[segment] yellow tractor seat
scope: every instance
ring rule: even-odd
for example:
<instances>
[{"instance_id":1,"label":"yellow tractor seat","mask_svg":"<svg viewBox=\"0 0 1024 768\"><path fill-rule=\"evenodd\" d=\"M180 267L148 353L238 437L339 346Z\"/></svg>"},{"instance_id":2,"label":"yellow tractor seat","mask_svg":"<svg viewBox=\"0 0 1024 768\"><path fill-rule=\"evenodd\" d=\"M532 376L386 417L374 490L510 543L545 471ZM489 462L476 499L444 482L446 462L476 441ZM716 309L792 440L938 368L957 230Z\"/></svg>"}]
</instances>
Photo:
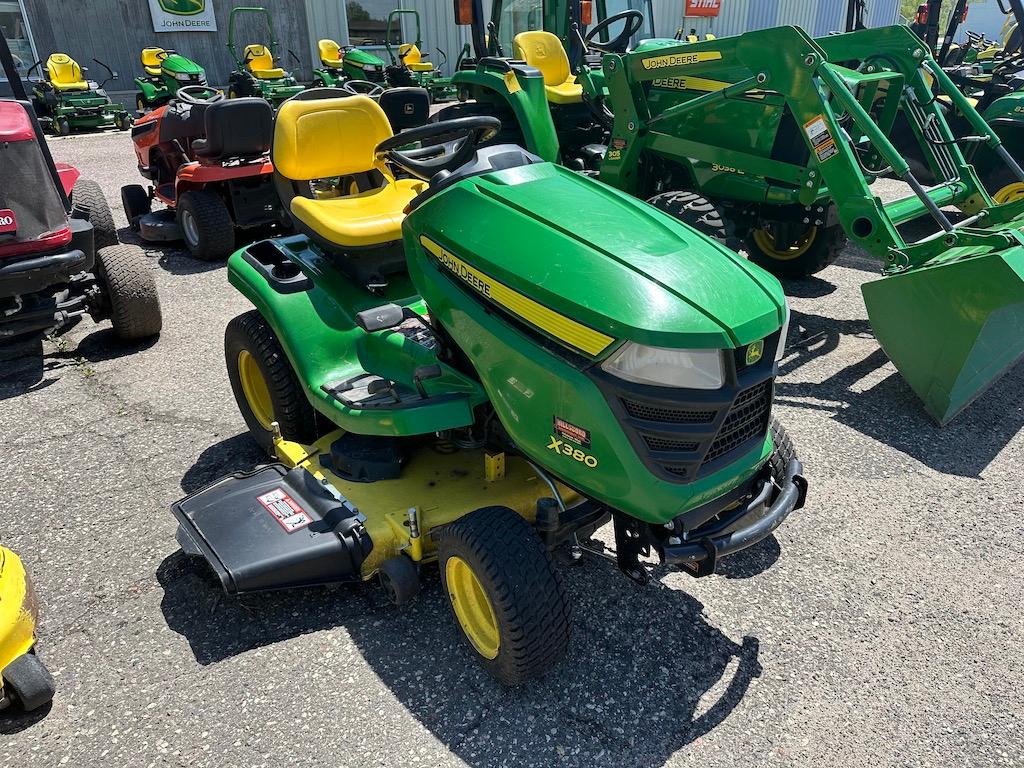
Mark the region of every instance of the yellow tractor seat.
<instances>
[{"instance_id":1,"label":"yellow tractor seat","mask_svg":"<svg viewBox=\"0 0 1024 768\"><path fill-rule=\"evenodd\" d=\"M421 52L415 44L402 44L399 48L399 57L409 70L417 72L429 72L433 71L433 65L429 62L423 61L423 56Z\"/></svg>"},{"instance_id":2,"label":"yellow tractor seat","mask_svg":"<svg viewBox=\"0 0 1024 768\"><path fill-rule=\"evenodd\" d=\"M336 41L329 39L322 39L318 41L318 48L321 64L330 68L340 68L344 65L340 47Z\"/></svg>"},{"instance_id":3,"label":"yellow tractor seat","mask_svg":"<svg viewBox=\"0 0 1024 768\"><path fill-rule=\"evenodd\" d=\"M426 189L426 183L418 180L396 180L384 161L376 159L374 151L378 144L393 135L388 118L378 104L364 94L337 98L286 101L281 107L276 118L272 155L275 172L296 187L308 187L311 180L352 176L377 172L384 181L379 187L358 193L329 198L295 195L287 205L298 227L328 245L343 250L380 246L400 240L404 210L415 196Z\"/></svg>"},{"instance_id":4,"label":"yellow tractor seat","mask_svg":"<svg viewBox=\"0 0 1024 768\"><path fill-rule=\"evenodd\" d=\"M570 104L582 102L583 89L571 73L568 58L560 40L554 34L543 31L521 32L513 38L515 57L540 70L544 77L546 95L549 102L555 104Z\"/></svg>"},{"instance_id":5,"label":"yellow tractor seat","mask_svg":"<svg viewBox=\"0 0 1024 768\"><path fill-rule=\"evenodd\" d=\"M47 59L46 66L49 82L56 90L65 91L89 91L89 84L85 81L80 65L68 55L61 53L54 53Z\"/></svg>"},{"instance_id":6,"label":"yellow tractor seat","mask_svg":"<svg viewBox=\"0 0 1024 768\"><path fill-rule=\"evenodd\" d=\"M165 53L165 49L157 47L149 47L143 49L141 53L141 62L144 68L145 73L152 76L157 76L161 74L161 66Z\"/></svg>"},{"instance_id":7,"label":"yellow tractor seat","mask_svg":"<svg viewBox=\"0 0 1024 768\"><path fill-rule=\"evenodd\" d=\"M243 57L246 61L246 65L252 75L259 79L277 79L286 76L283 69L275 67L273 57L269 49L261 44L253 44L245 47Z\"/></svg>"}]
</instances>

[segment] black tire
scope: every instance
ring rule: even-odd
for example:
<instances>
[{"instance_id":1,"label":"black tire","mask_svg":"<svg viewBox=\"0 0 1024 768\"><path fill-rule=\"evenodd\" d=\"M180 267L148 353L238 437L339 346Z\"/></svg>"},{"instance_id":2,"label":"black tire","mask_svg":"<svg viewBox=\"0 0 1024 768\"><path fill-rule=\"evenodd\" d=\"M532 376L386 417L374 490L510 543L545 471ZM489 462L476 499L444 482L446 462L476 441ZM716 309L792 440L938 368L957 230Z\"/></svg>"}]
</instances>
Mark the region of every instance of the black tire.
<instances>
[{"instance_id":1,"label":"black tire","mask_svg":"<svg viewBox=\"0 0 1024 768\"><path fill-rule=\"evenodd\" d=\"M777 418L772 417L770 428L774 447L769 459L769 464L772 476L780 485L784 479L789 462L796 457L795 447L787 431Z\"/></svg>"},{"instance_id":2,"label":"black tire","mask_svg":"<svg viewBox=\"0 0 1024 768\"><path fill-rule=\"evenodd\" d=\"M117 129L121 131L127 131L132 125L133 121L130 115L123 113L115 116L114 124Z\"/></svg>"},{"instance_id":3,"label":"black tire","mask_svg":"<svg viewBox=\"0 0 1024 768\"><path fill-rule=\"evenodd\" d=\"M235 227L230 213L222 198L214 192L207 190L198 190L184 193L178 202L177 215L183 238L192 256L203 261L214 261L226 259L235 250Z\"/></svg>"},{"instance_id":4,"label":"black tire","mask_svg":"<svg viewBox=\"0 0 1024 768\"><path fill-rule=\"evenodd\" d=\"M841 226L815 227L808 225L806 232L810 240L801 248L802 252L792 257L781 258L776 254L762 248L757 232L767 233L767 238L772 238L768 229L751 231L745 240L745 247L750 260L778 277L798 279L820 272L836 260L847 243L847 237Z\"/></svg>"},{"instance_id":5,"label":"black tire","mask_svg":"<svg viewBox=\"0 0 1024 768\"><path fill-rule=\"evenodd\" d=\"M72 217L88 221L92 225L94 234L94 245L97 250L118 244L117 231L109 205L98 183L88 179L80 178L74 185L71 196L72 208Z\"/></svg>"},{"instance_id":6,"label":"black tire","mask_svg":"<svg viewBox=\"0 0 1024 768\"><path fill-rule=\"evenodd\" d=\"M126 340L138 340L156 336L162 330L162 313L153 272L146 258L138 247L122 244L98 250L96 264L97 274L102 286L114 331L119 338Z\"/></svg>"},{"instance_id":7,"label":"black tire","mask_svg":"<svg viewBox=\"0 0 1024 768\"><path fill-rule=\"evenodd\" d=\"M61 117L54 120L52 128L55 136L68 136L71 132L70 124L67 118Z\"/></svg>"},{"instance_id":8,"label":"black tire","mask_svg":"<svg viewBox=\"0 0 1024 768\"><path fill-rule=\"evenodd\" d=\"M34 653L27 653L14 660L3 669L2 674L5 687L9 687L15 698L25 711L31 711L39 708L52 701L56 688L53 677Z\"/></svg>"},{"instance_id":9,"label":"black tire","mask_svg":"<svg viewBox=\"0 0 1024 768\"><path fill-rule=\"evenodd\" d=\"M274 455L273 434L269 428L263 425L250 407L243 388L239 368L239 361L242 351L248 352L254 359L269 391L274 421L278 422L282 435L286 439L306 444L314 442L318 438L317 422L314 410L308 401L276 335L258 311L253 310L231 319L225 330L225 360L229 379L236 402L255 442L270 455Z\"/></svg>"},{"instance_id":10,"label":"black tire","mask_svg":"<svg viewBox=\"0 0 1024 768\"><path fill-rule=\"evenodd\" d=\"M149 107L149 106L142 94L138 94L136 98L136 104L137 112L141 113L145 113Z\"/></svg>"},{"instance_id":11,"label":"black tire","mask_svg":"<svg viewBox=\"0 0 1024 768\"><path fill-rule=\"evenodd\" d=\"M151 198L145 188L138 184L124 185L121 189L121 197L123 209L132 231L139 231L139 218L151 212L152 206Z\"/></svg>"},{"instance_id":12,"label":"black tire","mask_svg":"<svg viewBox=\"0 0 1024 768\"><path fill-rule=\"evenodd\" d=\"M725 217L713 202L694 192L682 191L672 191L659 194L647 199L648 203L668 214L701 233L722 244L733 251L739 253L741 249L740 240L736 237L732 222Z\"/></svg>"},{"instance_id":13,"label":"black tire","mask_svg":"<svg viewBox=\"0 0 1024 768\"><path fill-rule=\"evenodd\" d=\"M462 637L486 671L504 685L515 686L542 675L560 659L567 647L570 633L570 605L559 574L539 537L524 519L509 508L494 506L479 509L440 529L436 534L440 571L443 585ZM457 558L472 571L487 598L497 624L499 642L496 655L487 659L477 648L463 629L456 614L448 573L451 558Z\"/></svg>"},{"instance_id":14,"label":"black tire","mask_svg":"<svg viewBox=\"0 0 1024 768\"><path fill-rule=\"evenodd\" d=\"M420 590L421 584L417 567L409 557L401 554L385 561L381 564L378 574L382 586L390 601L396 606L406 605L414 599Z\"/></svg>"},{"instance_id":15,"label":"black tire","mask_svg":"<svg viewBox=\"0 0 1024 768\"><path fill-rule=\"evenodd\" d=\"M1005 165L996 164L981 177L982 184L998 204L1018 200L1024 192L1024 186L1009 167Z\"/></svg>"}]
</instances>

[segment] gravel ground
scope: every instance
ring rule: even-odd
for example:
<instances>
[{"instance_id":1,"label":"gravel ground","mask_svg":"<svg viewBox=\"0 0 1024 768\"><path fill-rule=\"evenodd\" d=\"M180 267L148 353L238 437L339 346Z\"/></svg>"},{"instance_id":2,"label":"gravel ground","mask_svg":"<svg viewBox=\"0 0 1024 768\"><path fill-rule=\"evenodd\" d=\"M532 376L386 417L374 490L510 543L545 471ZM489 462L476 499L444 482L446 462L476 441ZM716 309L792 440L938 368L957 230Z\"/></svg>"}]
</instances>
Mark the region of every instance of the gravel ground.
<instances>
[{"instance_id":1,"label":"gravel ground","mask_svg":"<svg viewBox=\"0 0 1024 768\"><path fill-rule=\"evenodd\" d=\"M778 414L790 428L812 484L808 505L761 546L724 562L718 575L701 581L664 569L648 588L636 588L604 561L562 569L575 603L575 631L566 659L553 674L522 691L503 690L479 669L460 645L434 574L413 606L393 610L376 588L325 590L227 600L205 571L182 559L168 505L208 481L260 461L231 397L222 357L222 332L228 320L249 307L227 284L223 265L199 263L174 250L148 250L164 305L165 330L156 344L125 347L104 327L84 322L58 342L0 352L0 442L7 457L3 541L25 557L39 591L43 616L39 649L58 680L58 697L43 716L0 721L0 764L15 766L570 766L987 766L1023 764L1024 660L1022 493L1024 368L1018 367L946 429L935 429L873 339L857 286L873 276L874 264L853 250L817 278L788 284L796 324L811 341L788 354L778 386ZM52 153L103 184L122 226L118 188L137 179L127 134L55 139Z\"/></svg>"}]
</instances>

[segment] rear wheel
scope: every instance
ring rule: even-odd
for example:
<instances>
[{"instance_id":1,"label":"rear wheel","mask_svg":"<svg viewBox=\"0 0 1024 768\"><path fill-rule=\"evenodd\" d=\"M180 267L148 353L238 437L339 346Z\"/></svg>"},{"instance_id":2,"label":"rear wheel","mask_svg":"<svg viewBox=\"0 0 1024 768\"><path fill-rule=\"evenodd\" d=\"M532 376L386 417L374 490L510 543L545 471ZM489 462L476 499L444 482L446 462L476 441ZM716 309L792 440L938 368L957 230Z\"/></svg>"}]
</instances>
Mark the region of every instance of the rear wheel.
<instances>
[{"instance_id":1,"label":"rear wheel","mask_svg":"<svg viewBox=\"0 0 1024 768\"><path fill-rule=\"evenodd\" d=\"M136 340L156 336L162 330L162 314L156 286L152 271L146 259L138 248L130 245L117 245L97 251L97 275L102 285L114 331L118 337L127 340Z\"/></svg>"},{"instance_id":2,"label":"rear wheel","mask_svg":"<svg viewBox=\"0 0 1024 768\"><path fill-rule=\"evenodd\" d=\"M227 258L233 252L235 245L235 227L230 213L221 197L215 193L208 190L198 190L184 193L179 200L177 214L183 238L190 252L195 258L206 261L213 261Z\"/></svg>"},{"instance_id":3,"label":"rear wheel","mask_svg":"<svg viewBox=\"0 0 1024 768\"><path fill-rule=\"evenodd\" d=\"M779 277L792 278L802 278L819 272L834 262L847 242L845 233L841 226L822 227L807 225L788 244L781 238L781 233L774 224L769 224L763 228L751 230L745 242L750 260Z\"/></svg>"},{"instance_id":4,"label":"rear wheel","mask_svg":"<svg viewBox=\"0 0 1024 768\"><path fill-rule=\"evenodd\" d=\"M277 421L285 439L303 443L313 443L318 436L315 413L307 399L276 335L258 311L253 310L231 320L225 331L225 360L231 386L240 411L255 442L269 454L274 455L272 422Z\"/></svg>"},{"instance_id":5,"label":"rear wheel","mask_svg":"<svg viewBox=\"0 0 1024 768\"><path fill-rule=\"evenodd\" d=\"M115 116L114 120L114 124L117 129L121 131L125 131L129 129L133 122L130 116L126 113L120 113Z\"/></svg>"},{"instance_id":6,"label":"rear wheel","mask_svg":"<svg viewBox=\"0 0 1024 768\"><path fill-rule=\"evenodd\" d=\"M150 212L152 207L152 201L147 191L140 184L124 185L121 189L121 199L125 215L133 231L139 231L139 219Z\"/></svg>"},{"instance_id":7,"label":"rear wheel","mask_svg":"<svg viewBox=\"0 0 1024 768\"><path fill-rule=\"evenodd\" d=\"M87 179L79 179L74 185L71 196L72 217L88 221L92 225L94 234L94 245L97 250L118 244L117 231L109 205L99 185L94 181Z\"/></svg>"},{"instance_id":8,"label":"rear wheel","mask_svg":"<svg viewBox=\"0 0 1024 768\"><path fill-rule=\"evenodd\" d=\"M712 202L696 193L684 191L674 191L660 194L650 198L647 202L701 233L719 242L735 252L740 252L740 243L734 232L734 226L718 209Z\"/></svg>"},{"instance_id":9,"label":"rear wheel","mask_svg":"<svg viewBox=\"0 0 1024 768\"><path fill-rule=\"evenodd\" d=\"M452 611L463 637L483 667L500 682L509 685L519 685L546 672L565 653L570 633L570 606L559 575L541 540L525 520L509 508L494 506L477 510L440 529L436 534L441 577Z\"/></svg>"}]
</instances>

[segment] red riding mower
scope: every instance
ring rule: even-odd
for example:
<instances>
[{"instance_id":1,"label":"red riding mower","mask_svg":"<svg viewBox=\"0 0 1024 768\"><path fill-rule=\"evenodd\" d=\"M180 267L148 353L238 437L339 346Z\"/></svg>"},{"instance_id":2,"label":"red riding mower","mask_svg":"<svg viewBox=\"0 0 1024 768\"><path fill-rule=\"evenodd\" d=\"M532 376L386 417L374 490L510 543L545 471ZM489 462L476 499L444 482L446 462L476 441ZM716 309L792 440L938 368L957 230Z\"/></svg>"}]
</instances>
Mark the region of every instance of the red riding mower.
<instances>
[{"instance_id":1,"label":"red riding mower","mask_svg":"<svg viewBox=\"0 0 1024 768\"><path fill-rule=\"evenodd\" d=\"M119 245L111 212L97 183L81 179L76 169L52 160L39 122L16 71L8 47L0 35L0 60L17 100L0 100L0 341L44 333L72 326L88 314L96 321L111 319L115 333L123 339L139 339L157 335L162 325L159 301L152 272L137 248Z\"/></svg>"},{"instance_id":2,"label":"red riding mower","mask_svg":"<svg viewBox=\"0 0 1024 768\"><path fill-rule=\"evenodd\" d=\"M228 99L199 85L180 88L172 101L140 118L131 130L140 173L152 183L148 190L140 185L126 185L121 191L124 210L130 224L148 242L164 242L184 240L192 256L204 260L223 260L236 249L236 229L248 230L270 226L289 227L289 222L275 191L269 153L274 114L267 101L257 98ZM166 206L162 210L152 211L153 199Z\"/></svg>"}]
</instances>

